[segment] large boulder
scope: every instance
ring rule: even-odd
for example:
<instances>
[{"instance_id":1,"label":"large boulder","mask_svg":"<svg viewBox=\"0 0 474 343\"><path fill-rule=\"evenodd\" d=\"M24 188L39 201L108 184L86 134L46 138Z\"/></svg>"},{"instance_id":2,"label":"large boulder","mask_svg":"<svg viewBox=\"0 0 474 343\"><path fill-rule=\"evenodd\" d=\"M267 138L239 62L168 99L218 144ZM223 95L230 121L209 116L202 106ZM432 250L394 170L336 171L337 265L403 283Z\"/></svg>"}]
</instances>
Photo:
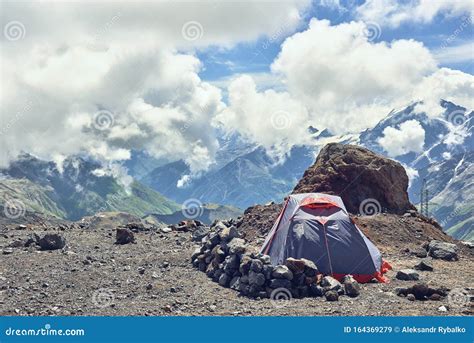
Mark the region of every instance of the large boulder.
<instances>
[{"instance_id":1,"label":"large boulder","mask_svg":"<svg viewBox=\"0 0 474 343\"><path fill-rule=\"evenodd\" d=\"M371 214L382 211L398 214L403 214L408 210L416 209L409 201L407 192L408 184L408 177L402 165L395 161L376 154L369 150L358 146L335 143L330 143L321 150L314 165L307 169L292 193L304 193L319 192L341 196L348 211L355 214L360 213L360 208L367 204L362 214ZM373 202L368 204L368 200Z\"/></svg>"},{"instance_id":2,"label":"large boulder","mask_svg":"<svg viewBox=\"0 0 474 343\"><path fill-rule=\"evenodd\" d=\"M61 235L54 233L52 234L47 234L42 237L38 240L38 243L42 251L43 250L54 250L61 249L66 245L66 241L65 240Z\"/></svg>"},{"instance_id":3,"label":"large boulder","mask_svg":"<svg viewBox=\"0 0 474 343\"><path fill-rule=\"evenodd\" d=\"M429 243L428 248L428 254L432 257L437 259L450 260L458 260L457 249L456 245L451 243L442 242L440 241L434 240Z\"/></svg>"},{"instance_id":4,"label":"large boulder","mask_svg":"<svg viewBox=\"0 0 474 343\"><path fill-rule=\"evenodd\" d=\"M130 230L126 228L117 228L116 231L116 244L118 244L122 245L131 243L135 242L135 238L133 232Z\"/></svg>"}]
</instances>

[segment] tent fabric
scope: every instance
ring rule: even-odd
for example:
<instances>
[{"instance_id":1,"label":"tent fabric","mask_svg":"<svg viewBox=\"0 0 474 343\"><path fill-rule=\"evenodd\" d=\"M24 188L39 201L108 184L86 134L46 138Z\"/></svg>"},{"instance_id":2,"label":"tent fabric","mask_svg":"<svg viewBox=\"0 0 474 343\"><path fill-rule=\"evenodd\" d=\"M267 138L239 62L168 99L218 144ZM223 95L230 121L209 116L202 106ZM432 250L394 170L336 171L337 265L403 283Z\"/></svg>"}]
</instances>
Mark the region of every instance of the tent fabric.
<instances>
[{"instance_id":1,"label":"tent fabric","mask_svg":"<svg viewBox=\"0 0 474 343\"><path fill-rule=\"evenodd\" d=\"M390 266L384 262L378 249L351 220L340 197L319 193L291 194L287 199L281 212L269 233L262 247L261 252L269 255L273 265L283 264L288 257L305 258L314 262L322 274L334 276L339 279L348 274L352 274L357 281L367 282L375 278L383 283L387 281L382 275Z\"/></svg>"}]
</instances>

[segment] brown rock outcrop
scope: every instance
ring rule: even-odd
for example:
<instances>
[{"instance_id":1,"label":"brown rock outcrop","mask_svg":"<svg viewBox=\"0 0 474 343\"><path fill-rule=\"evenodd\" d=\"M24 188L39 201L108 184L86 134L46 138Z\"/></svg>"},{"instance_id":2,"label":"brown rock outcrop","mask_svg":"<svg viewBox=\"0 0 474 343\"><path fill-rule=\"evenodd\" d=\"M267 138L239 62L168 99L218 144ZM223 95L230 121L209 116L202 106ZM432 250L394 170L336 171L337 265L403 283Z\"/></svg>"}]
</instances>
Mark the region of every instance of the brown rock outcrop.
<instances>
[{"instance_id":1,"label":"brown rock outcrop","mask_svg":"<svg viewBox=\"0 0 474 343\"><path fill-rule=\"evenodd\" d=\"M303 176L294 189L292 193L303 193L318 192L337 195L342 198L348 211L354 214L362 212L360 207L365 205L372 206L364 210L371 212L366 214L373 214L372 210L398 214L402 214L415 207L409 202L407 190L408 186L408 177L402 165L395 161L376 154L370 150L357 146L332 143L325 146L320 152L314 165L307 169Z\"/></svg>"}]
</instances>

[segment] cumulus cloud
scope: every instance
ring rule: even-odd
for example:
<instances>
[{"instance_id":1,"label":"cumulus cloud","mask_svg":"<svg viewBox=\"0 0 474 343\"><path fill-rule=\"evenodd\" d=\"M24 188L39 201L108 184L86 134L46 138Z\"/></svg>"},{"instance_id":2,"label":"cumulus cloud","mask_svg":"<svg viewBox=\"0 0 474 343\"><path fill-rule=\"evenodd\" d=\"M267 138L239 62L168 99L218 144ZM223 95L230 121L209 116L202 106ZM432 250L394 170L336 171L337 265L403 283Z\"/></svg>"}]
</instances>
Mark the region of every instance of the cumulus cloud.
<instances>
[{"instance_id":1,"label":"cumulus cloud","mask_svg":"<svg viewBox=\"0 0 474 343\"><path fill-rule=\"evenodd\" d=\"M276 33L282 38L298 28L309 1L262 2L257 3L224 1L206 6L197 3L163 2L142 4L102 2L86 5L71 3L26 4L21 2L4 4L0 17L3 24L16 19L25 25L26 30L23 40L11 41L2 35L2 82L8 85L0 93L2 119L0 165L4 166L22 150L57 162L72 154L87 153L106 163L128 159L133 149L145 150L155 157L165 160L184 159L192 173L179 182L183 188L193 177L213 164L218 145L215 135L216 127L238 132L246 138L263 146L275 157L282 158L294 144L310 143L307 127L328 128L335 133L358 132L377 123L393 108L403 106L414 100L424 100L420 111L440 112L438 101L442 98L472 109L473 75L447 69L440 69L429 50L422 43L412 40L373 43L366 35L367 27L362 21L331 25L329 21L313 19L306 30L292 35L283 42L280 53L271 66L271 72L258 75L233 77L221 84L205 82L199 76L203 66L194 53L195 49L231 47L236 44ZM387 143L410 128L399 127L387 133ZM225 85L229 103L224 103L221 87ZM184 30L186 23L193 23L193 30Z\"/></svg>"},{"instance_id":2,"label":"cumulus cloud","mask_svg":"<svg viewBox=\"0 0 474 343\"><path fill-rule=\"evenodd\" d=\"M273 90L268 90L261 92L257 91L255 81L249 76L241 76L232 82L229 87L229 106L222 111L216 118L216 123L227 130L240 132L244 137L265 147L269 153L278 159L283 158L293 145L309 143L309 136L308 127L309 119L307 110L302 104L295 100L286 92L277 92Z\"/></svg>"},{"instance_id":3,"label":"cumulus cloud","mask_svg":"<svg viewBox=\"0 0 474 343\"><path fill-rule=\"evenodd\" d=\"M355 12L358 17L363 20L372 22L376 22L381 25L387 25L393 27L397 27L406 22L423 23L430 23L438 15L442 15L446 17L451 17L465 15L472 15L474 12L474 3L470 0L438 0L434 1L428 0L404 1L389 0L368 0L364 3L356 8Z\"/></svg>"},{"instance_id":4,"label":"cumulus cloud","mask_svg":"<svg viewBox=\"0 0 474 343\"><path fill-rule=\"evenodd\" d=\"M131 149L145 149L154 156L172 160L184 159L194 174L212 165L218 145L213 133L212 120L224 107L220 89L200 79L201 62L194 56L194 49L211 46L230 47L240 42L254 40L263 35L270 35L276 30L290 32L300 25L301 13L309 6L310 1L243 3L222 1L207 6L197 3L164 2L134 3L96 2L88 4L65 2L45 3L4 3L0 17L3 26L12 21L21 23L24 27L22 39L12 40L5 34L1 36L2 82L9 85L0 92L2 120L0 165L5 166L23 150L41 157L59 161L70 154L87 153L107 164L130 158Z\"/></svg>"},{"instance_id":5,"label":"cumulus cloud","mask_svg":"<svg viewBox=\"0 0 474 343\"><path fill-rule=\"evenodd\" d=\"M474 76L463 72L446 68L440 68L430 75L426 77L418 84L413 88L413 100L422 100L423 102L416 106L416 110L425 113L429 116L434 117L439 116L444 113L445 109L440 106L440 98L462 106L468 109L474 109L474 100L472 96L474 93Z\"/></svg>"},{"instance_id":6,"label":"cumulus cloud","mask_svg":"<svg viewBox=\"0 0 474 343\"><path fill-rule=\"evenodd\" d=\"M394 107L402 106L411 101L413 87L437 70L436 63L428 50L419 42L412 40L399 40L388 43L383 42L377 43L370 42L366 34L366 25L360 21L331 26L329 21L312 19L307 30L296 34L286 39L277 58L272 65L273 72L281 74L286 80L289 92L307 106L317 127L328 127L332 132L341 133L349 131L356 132L375 124L386 115Z\"/></svg>"},{"instance_id":7,"label":"cumulus cloud","mask_svg":"<svg viewBox=\"0 0 474 343\"><path fill-rule=\"evenodd\" d=\"M384 129L383 136L377 141L389 155L393 157L403 155L410 152L414 152L418 153L423 151L425 136L425 131L418 120L409 120L400 124L399 128L393 127L388 127Z\"/></svg>"}]
</instances>

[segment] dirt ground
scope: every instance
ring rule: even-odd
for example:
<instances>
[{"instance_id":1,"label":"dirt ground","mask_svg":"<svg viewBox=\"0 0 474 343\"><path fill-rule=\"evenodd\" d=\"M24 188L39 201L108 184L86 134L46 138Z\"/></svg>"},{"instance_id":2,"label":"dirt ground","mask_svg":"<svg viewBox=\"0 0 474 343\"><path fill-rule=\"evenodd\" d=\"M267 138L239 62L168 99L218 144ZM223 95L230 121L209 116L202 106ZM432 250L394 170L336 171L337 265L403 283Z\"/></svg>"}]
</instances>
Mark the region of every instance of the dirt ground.
<instances>
[{"instance_id":1,"label":"dirt ground","mask_svg":"<svg viewBox=\"0 0 474 343\"><path fill-rule=\"evenodd\" d=\"M473 315L472 302L447 297L439 301L410 301L393 293L396 287L411 286L415 281L402 281L395 279L396 270L403 268L412 268L420 259L392 246L380 246L384 259L390 262L395 269L387 274L391 281L387 284L370 283L362 285L360 297L354 298L342 296L338 302L328 302L321 298L308 298L277 302L267 299L256 300L241 296L235 291L220 286L192 267L190 257L195 246L189 232L140 232L135 234L136 244L115 245L115 230L111 228L68 228L59 231L54 227L17 229L13 226L2 226L0 230L0 261L0 315L81 315L144 316L316 316L324 315L335 316L361 315L378 316L420 316ZM452 289L472 287L474 276L474 255L464 248L457 262L434 260L434 272L420 271L421 280L432 286L443 286ZM27 238L33 231L41 235L47 232L59 232L66 240L67 246L63 250L39 251L32 247L22 247L5 250L14 240ZM445 313L438 310L443 304L448 309Z\"/></svg>"}]
</instances>

